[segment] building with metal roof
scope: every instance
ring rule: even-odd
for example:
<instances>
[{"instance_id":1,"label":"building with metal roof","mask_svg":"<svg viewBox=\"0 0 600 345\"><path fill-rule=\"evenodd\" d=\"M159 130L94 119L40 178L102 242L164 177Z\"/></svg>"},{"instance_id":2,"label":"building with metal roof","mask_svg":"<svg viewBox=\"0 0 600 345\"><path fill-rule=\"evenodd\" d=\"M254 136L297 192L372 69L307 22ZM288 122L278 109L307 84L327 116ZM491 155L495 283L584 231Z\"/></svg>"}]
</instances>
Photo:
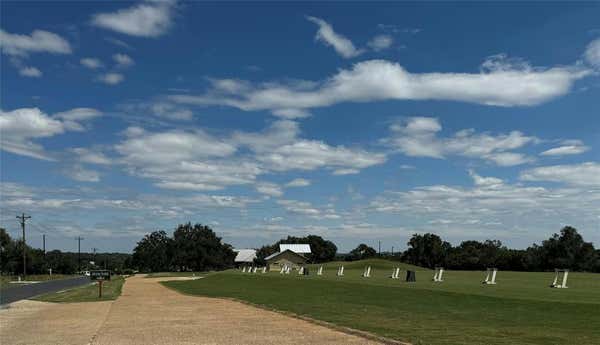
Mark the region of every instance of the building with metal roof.
<instances>
[{"instance_id":1,"label":"building with metal roof","mask_svg":"<svg viewBox=\"0 0 600 345\"><path fill-rule=\"evenodd\" d=\"M302 254L291 251L293 250L286 249L286 250L272 254L266 257L265 260L270 271L271 270L280 270L281 268L286 266L292 269L297 269L307 263L307 260Z\"/></svg>"},{"instance_id":2,"label":"building with metal roof","mask_svg":"<svg viewBox=\"0 0 600 345\"><path fill-rule=\"evenodd\" d=\"M253 263L254 259L257 257L256 254L256 250L252 249L234 249L234 252L238 252L234 260L235 263Z\"/></svg>"},{"instance_id":3,"label":"building with metal roof","mask_svg":"<svg viewBox=\"0 0 600 345\"><path fill-rule=\"evenodd\" d=\"M289 250L295 253L302 254L309 254L311 253L311 249L309 244L280 244L279 246L280 252L284 252L285 250Z\"/></svg>"}]
</instances>

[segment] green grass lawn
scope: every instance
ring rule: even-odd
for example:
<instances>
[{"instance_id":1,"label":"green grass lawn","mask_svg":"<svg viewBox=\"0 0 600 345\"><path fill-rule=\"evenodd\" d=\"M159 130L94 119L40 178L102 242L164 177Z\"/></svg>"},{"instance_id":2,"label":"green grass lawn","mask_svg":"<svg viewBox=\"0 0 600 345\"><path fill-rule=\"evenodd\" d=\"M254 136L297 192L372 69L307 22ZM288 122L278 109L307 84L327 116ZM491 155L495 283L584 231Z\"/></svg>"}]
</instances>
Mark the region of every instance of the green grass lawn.
<instances>
[{"instance_id":1,"label":"green grass lawn","mask_svg":"<svg viewBox=\"0 0 600 345\"><path fill-rule=\"evenodd\" d=\"M433 271L416 267L417 283L389 279L394 263L378 260L364 262L345 263L345 277L336 277L337 263L325 265L323 276L315 276L317 266L311 268L309 276L281 275L277 272L249 274L234 270L218 273L200 280L164 282L166 286L186 294L235 298L273 309L290 312L344 326L366 331L386 337L418 344L600 344L600 274L570 273L568 289L552 289L548 287L553 278L553 273L498 272L497 285L482 285L485 274L481 272L447 271L441 284L432 282ZM372 266L372 278L360 278L366 263ZM404 269L410 266L399 265Z\"/></svg>"},{"instance_id":2,"label":"green grass lawn","mask_svg":"<svg viewBox=\"0 0 600 345\"><path fill-rule=\"evenodd\" d=\"M152 278L171 277L186 277L199 276L203 276L207 274L206 272L156 272L154 273L150 273L146 274L145 278Z\"/></svg>"},{"instance_id":3,"label":"green grass lawn","mask_svg":"<svg viewBox=\"0 0 600 345\"><path fill-rule=\"evenodd\" d=\"M123 284L124 284L125 280L122 276L111 276L111 280L103 282L102 291L102 298L98 298L98 286L96 282L87 285L53 293L43 295L32 298L35 300L49 302L62 303L85 302L89 302L113 300L120 296Z\"/></svg>"},{"instance_id":4,"label":"green grass lawn","mask_svg":"<svg viewBox=\"0 0 600 345\"><path fill-rule=\"evenodd\" d=\"M27 275L26 278L27 281L44 281L61 279L65 279L69 278L76 277L76 275L72 275L54 274L51 276L47 274L40 275ZM22 285L17 283L9 283L12 281L17 281L19 276L0 276L0 289L4 289Z\"/></svg>"}]
</instances>

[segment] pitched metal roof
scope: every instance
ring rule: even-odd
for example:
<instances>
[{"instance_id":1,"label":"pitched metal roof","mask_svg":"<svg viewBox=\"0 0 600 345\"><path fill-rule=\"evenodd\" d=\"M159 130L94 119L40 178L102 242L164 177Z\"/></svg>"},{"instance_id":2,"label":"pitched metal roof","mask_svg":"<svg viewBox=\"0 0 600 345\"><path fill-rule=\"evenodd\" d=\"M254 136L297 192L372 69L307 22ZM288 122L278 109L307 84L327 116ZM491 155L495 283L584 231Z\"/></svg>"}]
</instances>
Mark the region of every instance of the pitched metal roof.
<instances>
[{"instance_id":1,"label":"pitched metal roof","mask_svg":"<svg viewBox=\"0 0 600 345\"><path fill-rule=\"evenodd\" d=\"M296 256L306 261L306 258L302 255L298 253L292 251L288 249L284 250L286 251L278 252L274 253L264 258L266 259L263 260L269 260L278 256L284 253L285 252L290 252Z\"/></svg>"},{"instance_id":2,"label":"pitched metal roof","mask_svg":"<svg viewBox=\"0 0 600 345\"><path fill-rule=\"evenodd\" d=\"M279 245L280 249L280 253L286 250L290 250L296 253L304 254L309 253L311 253L311 249L309 244L281 244Z\"/></svg>"},{"instance_id":3,"label":"pitched metal roof","mask_svg":"<svg viewBox=\"0 0 600 345\"><path fill-rule=\"evenodd\" d=\"M237 262L253 262L253 261L256 257L256 250L252 249L234 249L237 253L236 257L234 261Z\"/></svg>"}]
</instances>

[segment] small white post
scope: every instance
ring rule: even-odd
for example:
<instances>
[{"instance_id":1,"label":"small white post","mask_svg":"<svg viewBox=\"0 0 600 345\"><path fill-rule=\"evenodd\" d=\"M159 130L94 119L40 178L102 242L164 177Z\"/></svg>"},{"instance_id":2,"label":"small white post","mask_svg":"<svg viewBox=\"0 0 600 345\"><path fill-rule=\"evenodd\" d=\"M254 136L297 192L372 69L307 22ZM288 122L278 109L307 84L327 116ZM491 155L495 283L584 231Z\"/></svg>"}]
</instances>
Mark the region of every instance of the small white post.
<instances>
[{"instance_id":1,"label":"small white post","mask_svg":"<svg viewBox=\"0 0 600 345\"><path fill-rule=\"evenodd\" d=\"M253 272L251 273L256 273L258 269L258 267L254 267Z\"/></svg>"},{"instance_id":2,"label":"small white post","mask_svg":"<svg viewBox=\"0 0 600 345\"><path fill-rule=\"evenodd\" d=\"M443 274L444 270L443 267L435 267L435 271L433 279L434 282L443 282Z\"/></svg>"},{"instance_id":3,"label":"small white post","mask_svg":"<svg viewBox=\"0 0 600 345\"><path fill-rule=\"evenodd\" d=\"M323 267L322 265L321 265L318 270L317 273L317 275L322 275Z\"/></svg>"},{"instance_id":4,"label":"small white post","mask_svg":"<svg viewBox=\"0 0 600 345\"><path fill-rule=\"evenodd\" d=\"M286 265L286 269L285 274L290 274L291 268L289 265Z\"/></svg>"},{"instance_id":5,"label":"small white post","mask_svg":"<svg viewBox=\"0 0 600 345\"><path fill-rule=\"evenodd\" d=\"M553 283L552 283L551 287L556 287L557 285L558 278L559 274L558 270L555 270L555 275Z\"/></svg>"},{"instance_id":6,"label":"small white post","mask_svg":"<svg viewBox=\"0 0 600 345\"><path fill-rule=\"evenodd\" d=\"M263 274L267 272L267 268L265 265L262 269L262 272Z\"/></svg>"},{"instance_id":7,"label":"small white post","mask_svg":"<svg viewBox=\"0 0 600 345\"><path fill-rule=\"evenodd\" d=\"M298 274L300 275L303 275L304 271L304 267L302 267L298 270Z\"/></svg>"},{"instance_id":8,"label":"small white post","mask_svg":"<svg viewBox=\"0 0 600 345\"><path fill-rule=\"evenodd\" d=\"M370 277L371 271L371 266L368 266L367 271L367 277Z\"/></svg>"},{"instance_id":9,"label":"small white post","mask_svg":"<svg viewBox=\"0 0 600 345\"><path fill-rule=\"evenodd\" d=\"M399 277L400 271L400 267L397 267L396 270L396 274L395 279L399 279L400 275Z\"/></svg>"},{"instance_id":10,"label":"small white post","mask_svg":"<svg viewBox=\"0 0 600 345\"><path fill-rule=\"evenodd\" d=\"M567 280L569 271L567 270L566 269L563 273L563 277L562 284L561 288L567 288Z\"/></svg>"},{"instance_id":11,"label":"small white post","mask_svg":"<svg viewBox=\"0 0 600 345\"><path fill-rule=\"evenodd\" d=\"M495 268L494 267L492 274L491 284L496 284L496 279L497 271L499 271Z\"/></svg>"},{"instance_id":12,"label":"small white post","mask_svg":"<svg viewBox=\"0 0 600 345\"><path fill-rule=\"evenodd\" d=\"M242 273L245 273L246 271L246 266L243 266Z\"/></svg>"},{"instance_id":13,"label":"small white post","mask_svg":"<svg viewBox=\"0 0 600 345\"><path fill-rule=\"evenodd\" d=\"M281 266L280 272L278 273L283 274L284 274L285 270L285 266Z\"/></svg>"},{"instance_id":14,"label":"small white post","mask_svg":"<svg viewBox=\"0 0 600 345\"><path fill-rule=\"evenodd\" d=\"M344 274L344 267L343 265L338 268L337 276L343 276Z\"/></svg>"}]
</instances>

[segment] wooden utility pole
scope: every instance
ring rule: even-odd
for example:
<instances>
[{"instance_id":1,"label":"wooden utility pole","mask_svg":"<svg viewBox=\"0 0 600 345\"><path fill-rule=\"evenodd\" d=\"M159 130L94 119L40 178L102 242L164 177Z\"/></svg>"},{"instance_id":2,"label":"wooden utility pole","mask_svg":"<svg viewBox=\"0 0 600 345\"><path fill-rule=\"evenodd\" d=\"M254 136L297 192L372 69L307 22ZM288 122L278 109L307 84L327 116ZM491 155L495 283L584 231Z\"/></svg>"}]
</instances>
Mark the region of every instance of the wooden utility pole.
<instances>
[{"instance_id":1,"label":"wooden utility pole","mask_svg":"<svg viewBox=\"0 0 600 345\"><path fill-rule=\"evenodd\" d=\"M16 216L17 219L19 219L22 229L23 252L23 278L25 281L26 273L26 245L25 228L25 224L26 220L31 218L31 216L26 216L23 212L21 216Z\"/></svg>"},{"instance_id":2,"label":"wooden utility pole","mask_svg":"<svg viewBox=\"0 0 600 345\"><path fill-rule=\"evenodd\" d=\"M78 271L80 274L81 270L81 246L80 248L81 240L85 239L80 236L77 237L78 243Z\"/></svg>"},{"instance_id":3,"label":"wooden utility pole","mask_svg":"<svg viewBox=\"0 0 600 345\"><path fill-rule=\"evenodd\" d=\"M43 252L45 256L46 253L45 238L45 234L43 234Z\"/></svg>"}]
</instances>

